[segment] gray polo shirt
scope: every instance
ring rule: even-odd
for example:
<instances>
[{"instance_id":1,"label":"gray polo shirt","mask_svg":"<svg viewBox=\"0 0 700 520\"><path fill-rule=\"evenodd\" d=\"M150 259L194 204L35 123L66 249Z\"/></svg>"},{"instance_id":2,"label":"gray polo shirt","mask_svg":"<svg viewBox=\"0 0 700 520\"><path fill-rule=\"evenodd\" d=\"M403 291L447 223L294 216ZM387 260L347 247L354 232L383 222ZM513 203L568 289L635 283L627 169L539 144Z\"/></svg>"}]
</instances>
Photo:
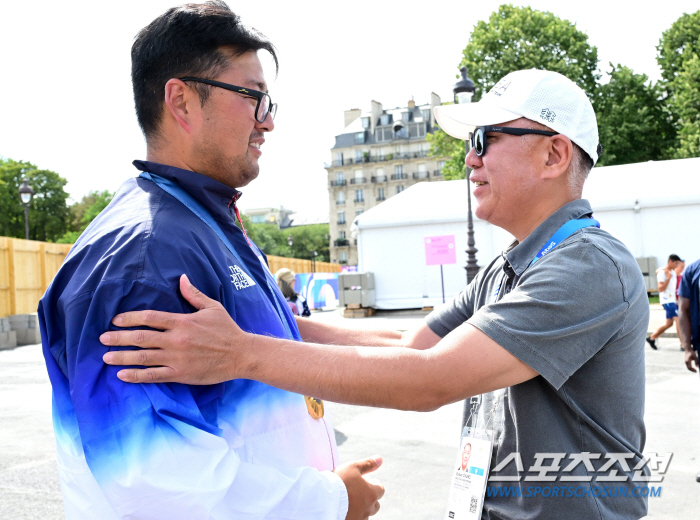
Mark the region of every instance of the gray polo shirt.
<instances>
[{"instance_id":1,"label":"gray polo shirt","mask_svg":"<svg viewBox=\"0 0 700 520\"><path fill-rule=\"evenodd\" d=\"M530 267L531 260L565 222L592 214L588 200L576 200L561 207L520 243L516 243L486 266L461 294L426 317L428 327L442 338L466 321L541 374L529 381L465 402L465 423L469 426L494 428L494 446L490 476L511 477L512 481L489 482L489 486L502 486L511 496L486 496L482 519L634 519L646 516L647 498L631 496L642 493L633 489L649 483L631 481L645 443L644 410L645 375L644 344L649 318L648 300L642 275L628 248L605 231L605 222L599 228L589 227L577 231ZM541 458L540 465L560 467L545 474L555 481L525 481L539 472L530 468L537 463L536 454L566 454L559 458ZM572 471L564 471L580 453L601 454L599 458L578 463ZM604 471L599 471L612 460L605 454L626 454L627 468L617 462ZM494 468L518 452L524 471L518 471L516 457L497 473ZM599 480L604 476L628 478L624 481ZM580 481L570 481L561 477L575 477Z\"/></svg>"}]
</instances>

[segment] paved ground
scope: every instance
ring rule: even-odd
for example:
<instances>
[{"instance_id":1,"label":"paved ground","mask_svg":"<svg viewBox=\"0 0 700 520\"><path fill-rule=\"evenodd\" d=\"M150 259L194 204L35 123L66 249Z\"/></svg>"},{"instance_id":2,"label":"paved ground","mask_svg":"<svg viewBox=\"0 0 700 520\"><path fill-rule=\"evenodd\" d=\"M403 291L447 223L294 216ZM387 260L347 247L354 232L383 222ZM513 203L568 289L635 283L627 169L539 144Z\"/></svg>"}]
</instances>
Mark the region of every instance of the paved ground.
<instances>
[{"instance_id":1,"label":"paved ground","mask_svg":"<svg viewBox=\"0 0 700 520\"><path fill-rule=\"evenodd\" d=\"M462 404L454 404L432 413L417 413L349 406L327 402L327 408L333 417L342 458L346 461L379 454L385 457L385 465L376 473L388 489L381 510L376 517L381 520L417 520L440 519L444 513L450 470L456 456ZM34 519L51 520L63 518L60 491L57 480L50 412L50 390L39 345L0 352L0 519L27 520ZM647 451L673 452L674 456L663 487L662 497L650 499L650 519L669 520L696 518L700 503L700 483L695 483L695 476L700 470L700 445L696 441L700 428L700 415L697 411L700 400L700 379L685 369L677 339L664 337L660 341L660 351L647 350ZM351 322L359 326L405 329L421 318L414 314L396 313ZM341 320L336 313L315 313L313 318L326 321ZM653 310L650 328L654 328L665 319L660 311Z\"/></svg>"}]
</instances>

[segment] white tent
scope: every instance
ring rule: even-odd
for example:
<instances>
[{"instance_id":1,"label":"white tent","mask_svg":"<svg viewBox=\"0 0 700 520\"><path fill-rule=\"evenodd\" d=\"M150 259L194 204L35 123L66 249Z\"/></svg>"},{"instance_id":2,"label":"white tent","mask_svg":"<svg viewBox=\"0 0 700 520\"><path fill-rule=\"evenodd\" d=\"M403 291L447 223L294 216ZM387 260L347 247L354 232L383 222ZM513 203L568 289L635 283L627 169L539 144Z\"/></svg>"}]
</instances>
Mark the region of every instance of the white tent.
<instances>
[{"instance_id":1,"label":"white tent","mask_svg":"<svg viewBox=\"0 0 700 520\"><path fill-rule=\"evenodd\" d=\"M433 306L442 302L440 266L426 266L424 241L427 236L455 235L456 264L443 266L445 295L448 300L464 288L466 281L466 260L467 186L464 180L416 184L356 218L353 227L358 243L359 271L375 273L376 307L380 309L395 309ZM583 196L588 199L601 226L628 246L635 257L656 257L659 265L664 264L668 255L674 253L691 262L700 258L700 158L594 168L586 183ZM514 239L508 232L473 217L478 264L483 267Z\"/></svg>"}]
</instances>

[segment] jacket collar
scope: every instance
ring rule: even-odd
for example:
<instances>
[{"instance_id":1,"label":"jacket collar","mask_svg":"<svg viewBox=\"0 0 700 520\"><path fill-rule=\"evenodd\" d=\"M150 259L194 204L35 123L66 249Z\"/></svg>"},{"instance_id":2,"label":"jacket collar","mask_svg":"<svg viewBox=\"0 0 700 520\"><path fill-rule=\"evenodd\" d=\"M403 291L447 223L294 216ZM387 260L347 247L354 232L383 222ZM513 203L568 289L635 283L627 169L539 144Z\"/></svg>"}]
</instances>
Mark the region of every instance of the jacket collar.
<instances>
[{"instance_id":1,"label":"jacket collar","mask_svg":"<svg viewBox=\"0 0 700 520\"><path fill-rule=\"evenodd\" d=\"M215 219L229 221L233 216L231 205L241 197L241 192L204 175L195 172L157 163L146 161L136 160L132 163L138 170L155 174L175 182L205 207Z\"/></svg>"},{"instance_id":2,"label":"jacket collar","mask_svg":"<svg viewBox=\"0 0 700 520\"><path fill-rule=\"evenodd\" d=\"M513 269L517 276L521 276L545 243L552 237L560 227L570 220L579 219L592 214L592 210L589 202L584 199L579 199L566 204L553 213L520 243L515 242L504 254L505 259Z\"/></svg>"}]
</instances>

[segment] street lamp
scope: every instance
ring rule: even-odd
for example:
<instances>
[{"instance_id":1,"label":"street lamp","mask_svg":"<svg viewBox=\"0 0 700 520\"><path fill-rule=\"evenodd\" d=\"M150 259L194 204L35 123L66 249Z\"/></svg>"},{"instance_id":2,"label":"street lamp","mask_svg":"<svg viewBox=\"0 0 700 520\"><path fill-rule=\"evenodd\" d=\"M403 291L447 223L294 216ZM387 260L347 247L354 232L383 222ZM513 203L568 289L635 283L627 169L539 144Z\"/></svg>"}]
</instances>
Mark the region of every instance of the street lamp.
<instances>
[{"instance_id":1,"label":"street lamp","mask_svg":"<svg viewBox=\"0 0 700 520\"><path fill-rule=\"evenodd\" d=\"M32 200L34 193L33 189L28 185L28 180L24 177L22 184L19 188L19 194L21 202L24 208L25 218L25 238L29 241L29 206Z\"/></svg>"},{"instance_id":2,"label":"street lamp","mask_svg":"<svg viewBox=\"0 0 700 520\"><path fill-rule=\"evenodd\" d=\"M465 165L468 194L468 211L467 248L465 251L467 254L467 262L465 267L467 279L467 283L471 282L479 271L476 259L476 254L478 250L475 247L475 243L473 225L473 218L471 204L471 193L469 177L472 169ZM475 90L475 84L467 75L467 67L460 67L461 78L454 84L453 90L454 96L454 102L458 104L471 103ZM470 148L470 143L467 139L465 142L465 151L468 155Z\"/></svg>"},{"instance_id":3,"label":"street lamp","mask_svg":"<svg viewBox=\"0 0 700 520\"><path fill-rule=\"evenodd\" d=\"M291 234L290 234L287 239L287 242L289 246L290 250L290 257L293 257L293 248L292 250L293 242L293 238Z\"/></svg>"}]
</instances>

